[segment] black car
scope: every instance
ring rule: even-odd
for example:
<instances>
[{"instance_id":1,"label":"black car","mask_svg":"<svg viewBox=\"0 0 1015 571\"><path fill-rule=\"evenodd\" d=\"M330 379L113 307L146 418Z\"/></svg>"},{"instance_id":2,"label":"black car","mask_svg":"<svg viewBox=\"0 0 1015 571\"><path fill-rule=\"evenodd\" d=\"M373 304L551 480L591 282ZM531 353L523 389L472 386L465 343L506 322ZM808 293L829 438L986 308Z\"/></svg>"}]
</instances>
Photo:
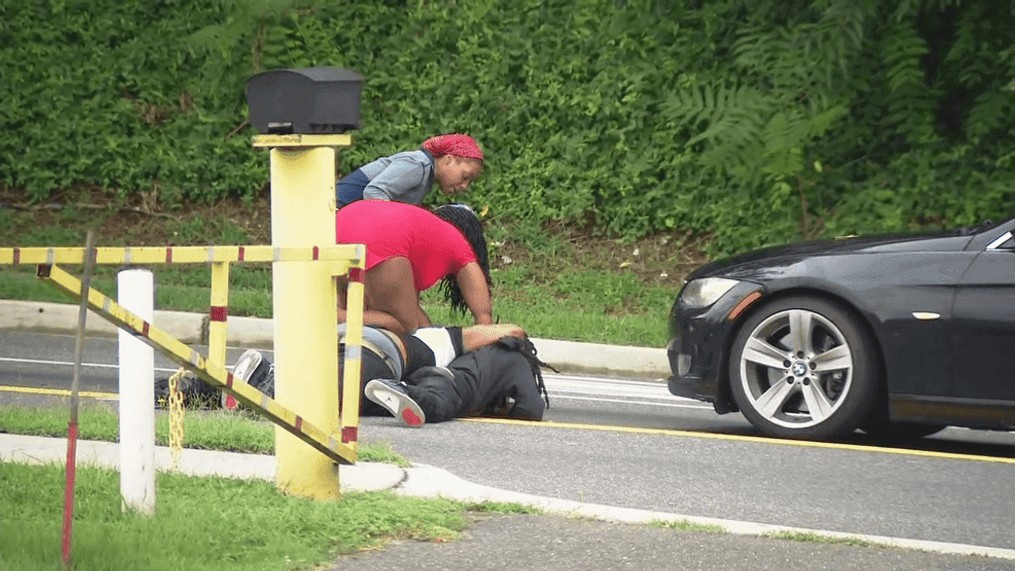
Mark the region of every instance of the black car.
<instances>
[{"instance_id":1,"label":"black car","mask_svg":"<svg viewBox=\"0 0 1015 571\"><path fill-rule=\"evenodd\" d=\"M673 375L667 383L672 394L712 402L718 413L740 411L757 429L772 436L821 439L842 437L859 429L878 436L924 436L950 425L1003 430L1015 428L1015 218L1004 222L929 234L823 240L763 249L707 264L689 274L669 316L672 339L667 349Z\"/></svg>"}]
</instances>

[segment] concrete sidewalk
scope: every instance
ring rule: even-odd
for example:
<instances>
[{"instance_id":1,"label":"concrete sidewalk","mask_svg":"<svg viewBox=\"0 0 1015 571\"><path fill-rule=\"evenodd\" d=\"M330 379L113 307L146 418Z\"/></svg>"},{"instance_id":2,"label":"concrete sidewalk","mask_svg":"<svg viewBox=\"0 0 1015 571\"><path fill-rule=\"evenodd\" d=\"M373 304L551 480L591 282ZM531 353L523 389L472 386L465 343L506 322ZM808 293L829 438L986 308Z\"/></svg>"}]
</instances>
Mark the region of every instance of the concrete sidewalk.
<instances>
[{"instance_id":1,"label":"concrete sidewalk","mask_svg":"<svg viewBox=\"0 0 1015 571\"><path fill-rule=\"evenodd\" d=\"M891 567L872 567L890 569L1009 569L1015 559L1015 550L817 530L693 516L584 503L500 490L474 484L437 467L418 465L405 469L389 464L362 462L352 466L339 466L342 492L390 490L399 495L418 497L438 497L468 502L511 502L538 508L547 514L567 517L547 524L558 527L561 534L573 533L575 525L586 526L592 521L633 524L664 523L684 523L721 529L723 534L704 534L727 559L713 559L715 553L697 561L699 569L725 569L731 555L741 561L750 560L759 540L768 541L768 553L807 551L829 547L819 543L812 545L763 538L772 534L813 534L836 540L847 540L907 551L893 552ZM277 464L274 456L190 449L183 449L179 470L187 475L273 480ZM67 439L0 434L0 462L15 462L64 465L66 461ZM119 469L119 449L116 443L78 440L76 456L78 464ZM531 542L533 538L526 529L531 526L546 525L528 518L523 526L511 525L511 532L494 544L476 543L468 545L468 535L463 544L485 556L499 554L507 541ZM631 542L644 542L654 556L668 548L658 544L660 528L641 525ZM835 549L850 551L849 559L884 561L885 554L866 547L850 546ZM789 559L776 556L750 568L784 570ZM165 447L156 447L156 463L161 471L171 467L170 450ZM359 569L364 563L362 553L344 560ZM588 556L588 546L578 542L568 548ZM703 539L690 540L685 533L681 541L699 545ZM445 569L474 569L465 564ZM871 569L869 561L863 566L842 568ZM435 544L424 548L436 550L446 549ZM585 568L604 569L615 567L607 565ZM382 560L390 555L376 554Z\"/></svg>"},{"instance_id":2,"label":"concrete sidewalk","mask_svg":"<svg viewBox=\"0 0 1015 571\"><path fill-rule=\"evenodd\" d=\"M575 342L533 338L540 358L563 372L578 372L598 374L614 374L661 378L669 377L670 371L665 349ZM0 330L11 329L70 334L76 331L79 309L78 305L25 301L0 301ZM209 316L204 314L158 310L155 315L154 324L186 345L207 344ZM236 347L271 349L273 345L273 319L229 316L227 344ZM118 328L91 312L86 321L86 335L111 337L116 335Z\"/></svg>"},{"instance_id":3,"label":"concrete sidewalk","mask_svg":"<svg viewBox=\"0 0 1015 571\"><path fill-rule=\"evenodd\" d=\"M180 473L196 476L219 476L232 478L274 480L278 461L274 455L250 454L209 450L183 449L179 464ZM67 463L67 440L63 438L0 434L0 462L17 462L37 464ZM406 478L404 470L392 464L360 462L354 465L341 465L339 474L342 491L376 491L394 488ZM78 464L119 470L120 461L119 444L110 442L83 440L78 440L75 457ZM173 466L169 447L157 446L155 452L155 460L158 471L168 471Z\"/></svg>"}]
</instances>

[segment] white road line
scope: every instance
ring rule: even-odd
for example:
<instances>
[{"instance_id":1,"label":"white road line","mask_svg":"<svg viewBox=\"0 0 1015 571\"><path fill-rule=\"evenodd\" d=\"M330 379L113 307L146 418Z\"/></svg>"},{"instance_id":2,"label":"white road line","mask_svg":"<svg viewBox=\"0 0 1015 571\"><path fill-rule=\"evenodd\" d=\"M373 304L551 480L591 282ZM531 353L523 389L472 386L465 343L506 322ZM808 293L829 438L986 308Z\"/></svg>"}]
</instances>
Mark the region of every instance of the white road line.
<instances>
[{"instance_id":1,"label":"white road line","mask_svg":"<svg viewBox=\"0 0 1015 571\"><path fill-rule=\"evenodd\" d=\"M551 402L557 399L602 402L606 402L622 404L633 404L668 407L679 408L687 408L713 410L713 407L704 403L698 404L690 404L662 402L640 401L615 399L611 399L588 397L580 397L550 393Z\"/></svg>"},{"instance_id":2,"label":"white road line","mask_svg":"<svg viewBox=\"0 0 1015 571\"><path fill-rule=\"evenodd\" d=\"M583 385L571 384L560 385L544 377L547 389L562 393L577 393L581 394L592 393L607 395L616 395L639 396L645 398L661 398L669 400L694 400L673 396L664 386L648 387L635 387L613 386L599 383Z\"/></svg>"},{"instance_id":3,"label":"white road line","mask_svg":"<svg viewBox=\"0 0 1015 571\"><path fill-rule=\"evenodd\" d=\"M8 362L26 364L37 364L61 366L68 366L73 367L73 362L53 361L38 359L24 359L4 357L0 357L0 362ZM82 368L111 369L118 369L118 365L114 364L96 363L88 363L82 362ZM167 372L172 373L176 372L179 368L165 368L155 367L153 371L160 372ZM232 369L232 366L227 366L227 369Z\"/></svg>"},{"instance_id":4,"label":"white road line","mask_svg":"<svg viewBox=\"0 0 1015 571\"><path fill-rule=\"evenodd\" d=\"M711 405L682 397L677 397L670 394L663 383L625 379L612 379L605 377L585 377L568 374L554 374L550 373L543 376L551 399L679 408L702 409L712 410ZM72 367L74 363L67 361L5 357L0 357L0 362L37 365ZM81 363L84 368L115 370L119 365L104 363ZM156 373L170 374L176 372L176 368L157 368Z\"/></svg>"}]
</instances>

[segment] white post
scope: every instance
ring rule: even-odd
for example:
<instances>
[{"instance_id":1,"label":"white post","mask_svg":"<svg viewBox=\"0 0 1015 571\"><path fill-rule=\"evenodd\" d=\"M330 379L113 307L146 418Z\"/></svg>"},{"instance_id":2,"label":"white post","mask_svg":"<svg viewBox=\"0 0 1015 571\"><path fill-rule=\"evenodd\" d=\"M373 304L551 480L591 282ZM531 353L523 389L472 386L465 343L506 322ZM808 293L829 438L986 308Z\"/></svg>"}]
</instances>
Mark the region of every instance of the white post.
<instances>
[{"instance_id":1,"label":"white post","mask_svg":"<svg viewBox=\"0 0 1015 571\"><path fill-rule=\"evenodd\" d=\"M154 514L155 502L155 474L154 349L121 328L118 333L119 367L119 425L120 483L123 511L131 508L149 516ZM117 278L118 303L147 322L152 322L154 317L154 277L152 272L143 268L126 268L119 272Z\"/></svg>"}]
</instances>

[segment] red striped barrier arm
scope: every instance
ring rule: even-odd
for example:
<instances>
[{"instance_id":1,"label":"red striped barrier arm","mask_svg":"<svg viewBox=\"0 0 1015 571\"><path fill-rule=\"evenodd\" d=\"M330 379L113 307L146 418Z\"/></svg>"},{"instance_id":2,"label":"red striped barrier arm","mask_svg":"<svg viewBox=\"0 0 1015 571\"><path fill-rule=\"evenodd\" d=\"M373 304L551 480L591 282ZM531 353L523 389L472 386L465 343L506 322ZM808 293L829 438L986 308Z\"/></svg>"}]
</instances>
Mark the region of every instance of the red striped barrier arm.
<instances>
[{"instance_id":1,"label":"red striped barrier arm","mask_svg":"<svg viewBox=\"0 0 1015 571\"><path fill-rule=\"evenodd\" d=\"M342 442L342 434L328 434L305 420L266 395L246 384L235 380L222 363L209 362L202 355L155 326L130 312L92 287L87 293L88 307L113 324L130 332L174 362L191 371L205 382L220 389L337 462L352 465L356 460L356 447ZM54 265L40 264L37 269L37 277L78 300L83 295L81 281Z\"/></svg>"}]
</instances>

